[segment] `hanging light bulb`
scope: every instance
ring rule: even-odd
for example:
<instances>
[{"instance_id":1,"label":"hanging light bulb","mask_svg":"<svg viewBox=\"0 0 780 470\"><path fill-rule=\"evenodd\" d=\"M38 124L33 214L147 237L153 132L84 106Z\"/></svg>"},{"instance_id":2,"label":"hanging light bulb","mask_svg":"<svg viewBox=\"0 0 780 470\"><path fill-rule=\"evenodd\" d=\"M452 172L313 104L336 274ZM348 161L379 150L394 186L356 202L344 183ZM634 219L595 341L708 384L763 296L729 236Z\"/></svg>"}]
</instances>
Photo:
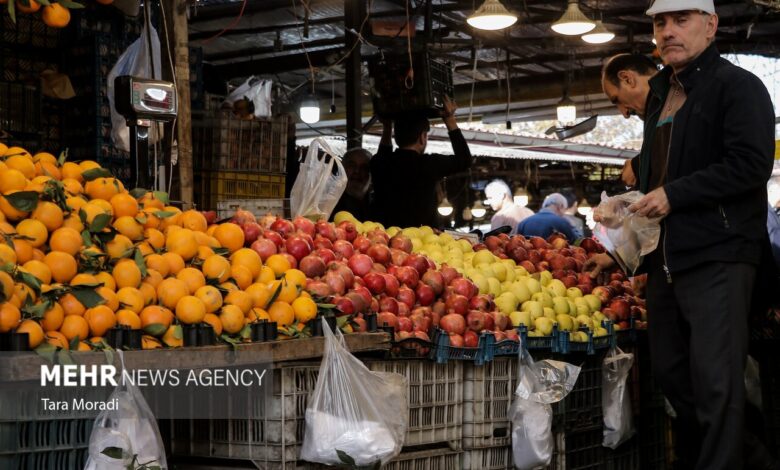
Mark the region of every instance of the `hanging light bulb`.
<instances>
[{"instance_id":1,"label":"hanging light bulb","mask_svg":"<svg viewBox=\"0 0 780 470\"><path fill-rule=\"evenodd\" d=\"M656 45L657 45L657 42L655 38L653 38L652 41L653 44Z\"/></svg>"},{"instance_id":2,"label":"hanging light bulb","mask_svg":"<svg viewBox=\"0 0 780 470\"><path fill-rule=\"evenodd\" d=\"M469 207L465 207L462 212L462 219L465 221L469 221L473 219L472 215L471 208Z\"/></svg>"},{"instance_id":3,"label":"hanging light bulb","mask_svg":"<svg viewBox=\"0 0 780 470\"><path fill-rule=\"evenodd\" d=\"M577 211L580 214L587 217L588 215L592 213L592 209L590 205L584 197L580 203L579 203Z\"/></svg>"},{"instance_id":4,"label":"hanging light bulb","mask_svg":"<svg viewBox=\"0 0 780 470\"><path fill-rule=\"evenodd\" d=\"M478 200L479 201L476 201L471 209L471 212L474 218L478 219L484 217L487 211L483 204L482 205L482 201Z\"/></svg>"},{"instance_id":5,"label":"hanging light bulb","mask_svg":"<svg viewBox=\"0 0 780 470\"><path fill-rule=\"evenodd\" d=\"M576 105L569 97L567 92L563 98L558 104L556 111L557 111L557 118L559 122L565 124L572 123L576 120L577 114Z\"/></svg>"},{"instance_id":6,"label":"hanging light bulb","mask_svg":"<svg viewBox=\"0 0 780 470\"><path fill-rule=\"evenodd\" d=\"M517 16L507 10L499 0L485 0L483 4L470 16L467 19L467 23L475 28L483 30L498 30L507 28L517 22Z\"/></svg>"},{"instance_id":7,"label":"hanging light bulb","mask_svg":"<svg viewBox=\"0 0 780 470\"><path fill-rule=\"evenodd\" d=\"M525 187L521 187L516 190L513 197L514 204L521 207L526 207L529 202L529 195Z\"/></svg>"},{"instance_id":8,"label":"hanging light bulb","mask_svg":"<svg viewBox=\"0 0 780 470\"><path fill-rule=\"evenodd\" d=\"M446 196L445 196L438 207L437 210L439 214L446 217L451 215L453 213L454 209L450 202L448 200Z\"/></svg>"},{"instance_id":9,"label":"hanging light bulb","mask_svg":"<svg viewBox=\"0 0 780 470\"><path fill-rule=\"evenodd\" d=\"M615 34L607 29L604 25L601 20L597 20L595 28L589 32L583 35L582 38L585 42L592 44L603 44L608 42L615 38Z\"/></svg>"},{"instance_id":10,"label":"hanging light bulb","mask_svg":"<svg viewBox=\"0 0 780 470\"><path fill-rule=\"evenodd\" d=\"M312 94L305 97L301 102L299 113L301 120L305 123L312 124L318 122L320 119L320 112L319 103L316 96Z\"/></svg>"},{"instance_id":11,"label":"hanging light bulb","mask_svg":"<svg viewBox=\"0 0 780 470\"><path fill-rule=\"evenodd\" d=\"M567 9L564 13L562 17L552 24L551 28L557 33L564 35L582 35L592 30L596 27L595 23L582 13L578 5L578 0L569 0Z\"/></svg>"}]
</instances>

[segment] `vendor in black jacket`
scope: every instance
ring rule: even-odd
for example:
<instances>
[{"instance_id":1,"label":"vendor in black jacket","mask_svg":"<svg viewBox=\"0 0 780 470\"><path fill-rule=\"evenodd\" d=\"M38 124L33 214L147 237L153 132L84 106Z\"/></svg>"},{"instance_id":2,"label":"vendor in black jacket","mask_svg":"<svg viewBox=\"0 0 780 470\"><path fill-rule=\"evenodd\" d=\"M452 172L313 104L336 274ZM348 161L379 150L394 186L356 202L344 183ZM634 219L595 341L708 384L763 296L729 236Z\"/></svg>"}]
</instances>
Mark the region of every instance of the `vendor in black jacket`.
<instances>
[{"instance_id":1,"label":"vendor in black jacket","mask_svg":"<svg viewBox=\"0 0 780 470\"><path fill-rule=\"evenodd\" d=\"M772 172L774 148L774 111L765 85L755 76L721 58L713 42L719 24L712 0L656 0L646 14L653 17L655 39L666 67L650 80L650 93L646 107L643 145L635 171L641 192L647 194L629 209L647 217L663 217L661 239L656 249L646 257L641 269L648 273L647 297L649 338L653 373L673 406L684 429L678 436L684 443L683 467L700 470L739 469L764 449L759 445L743 448L745 388L744 375L748 344L747 316L766 231L766 183ZM599 258L590 263L605 267L609 262Z\"/></svg>"},{"instance_id":2,"label":"vendor in black jacket","mask_svg":"<svg viewBox=\"0 0 780 470\"><path fill-rule=\"evenodd\" d=\"M445 97L445 103L441 114L448 131L454 154L450 156L424 153L428 142L429 122L423 113L412 113L394 121L394 136L398 149L392 150L390 122L385 119L382 139L377 153L371 160L371 175L374 191L374 204L371 217L387 226L414 227L425 225L438 226L438 213L437 186L441 178L467 170L471 165L472 159L470 151L454 117L456 106L454 102Z\"/></svg>"}]
</instances>

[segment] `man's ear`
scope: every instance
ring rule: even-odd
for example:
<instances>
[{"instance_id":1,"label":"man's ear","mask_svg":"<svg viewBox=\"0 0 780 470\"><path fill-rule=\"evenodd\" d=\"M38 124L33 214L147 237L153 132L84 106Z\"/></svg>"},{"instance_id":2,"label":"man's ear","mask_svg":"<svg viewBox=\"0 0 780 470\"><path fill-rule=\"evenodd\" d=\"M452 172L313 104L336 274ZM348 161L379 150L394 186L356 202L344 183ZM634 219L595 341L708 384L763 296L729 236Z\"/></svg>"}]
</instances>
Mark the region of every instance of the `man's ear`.
<instances>
[{"instance_id":1,"label":"man's ear","mask_svg":"<svg viewBox=\"0 0 780 470\"><path fill-rule=\"evenodd\" d=\"M630 71L626 70L623 70L618 72L618 79L622 82L626 82L626 84L632 87L636 85L636 82L635 77Z\"/></svg>"},{"instance_id":2,"label":"man's ear","mask_svg":"<svg viewBox=\"0 0 780 470\"><path fill-rule=\"evenodd\" d=\"M706 35L709 40L711 40L715 37L718 27L719 22L719 18L717 14L712 14L707 16L706 23L707 21L706 28Z\"/></svg>"}]
</instances>

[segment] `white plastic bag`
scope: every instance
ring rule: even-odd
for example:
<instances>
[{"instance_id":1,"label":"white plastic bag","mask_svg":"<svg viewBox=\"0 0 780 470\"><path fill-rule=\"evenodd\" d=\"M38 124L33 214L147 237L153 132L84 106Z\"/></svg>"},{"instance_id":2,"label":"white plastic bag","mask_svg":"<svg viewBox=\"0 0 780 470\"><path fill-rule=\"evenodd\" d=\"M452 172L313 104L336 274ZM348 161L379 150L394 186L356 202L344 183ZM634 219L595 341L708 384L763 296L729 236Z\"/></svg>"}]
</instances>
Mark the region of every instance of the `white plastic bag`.
<instances>
[{"instance_id":1,"label":"white plastic bag","mask_svg":"<svg viewBox=\"0 0 780 470\"><path fill-rule=\"evenodd\" d=\"M329 219L331 213L341 197L347 185L347 176L341 161L341 154L334 151L324 139L316 138L310 144L305 159L301 162L299 172L290 194L292 216L305 216Z\"/></svg>"},{"instance_id":2,"label":"white plastic bag","mask_svg":"<svg viewBox=\"0 0 780 470\"><path fill-rule=\"evenodd\" d=\"M628 207L642 198L644 194L638 191L634 191L610 197L603 191L600 205L594 210L594 217L602 219L594 228L593 234L615 258L626 273L634 274L641 263L644 256L656 249L660 238L660 218L650 218L639 216L629 211Z\"/></svg>"},{"instance_id":3,"label":"white plastic bag","mask_svg":"<svg viewBox=\"0 0 780 470\"><path fill-rule=\"evenodd\" d=\"M156 419L143 396L136 386L131 383L122 384L120 381L108 400L118 399L118 410L103 410L96 419L89 441L89 456L84 470L124 470L128 468L135 468L144 464L162 469L167 469L165 452ZM122 350L116 350L120 358L123 373L124 363Z\"/></svg>"},{"instance_id":4,"label":"white plastic bag","mask_svg":"<svg viewBox=\"0 0 780 470\"><path fill-rule=\"evenodd\" d=\"M633 354L624 352L618 348L612 348L604 359L602 367L602 403L604 427L603 432L603 446L608 448L615 449L632 437L635 432L633 424L633 412L626 382L634 360Z\"/></svg>"},{"instance_id":5,"label":"white plastic bag","mask_svg":"<svg viewBox=\"0 0 780 470\"><path fill-rule=\"evenodd\" d=\"M300 456L302 460L330 465L344 465L348 462L352 465L363 466L372 465L379 461L384 464L400 453L406 432L408 419L407 382L404 376L394 373L372 372L347 350L340 330L334 335L323 318L323 330L325 338L325 349L317 383L308 403L306 414L306 429Z\"/></svg>"},{"instance_id":6,"label":"white plastic bag","mask_svg":"<svg viewBox=\"0 0 780 470\"><path fill-rule=\"evenodd\" d=\"M518 377L519 382L515 393L516 397L509 415L512 422L512 439L513 461L516 469L529 470L546 467L551 461L554 448L552 429L553 412L551 405L565 398L573 389L580 371L580 367L559 361L545 360L534 362L527 350L521 346Z\"/></svg>"},{"instance_id":7,"label":"white plastic bag","mask_svg":"<svg viewBox=\"0 0 780 470\"><path fill-rule=\"evenodd\" d=\"M140 37L125 50L109 73L107 80L108 97L110 106L112 126L111 136L116 148L126 151L130 150L129 129L126 123L126 119L116 111L116 106L114 100L114 81L117 76L127 75L151 79L153 78L160 79L161 71L160 41L155 27L151 27L151 58L146 26L144 26ZM155 143L163 136L162 125L158 123L150 126L149 144ZM153 57L154 69L154 76L152 72L152 61Z\"/></svg>"},{"instance_id":8,"label":"white plastic bag","mask_svg":"<svg viewBox=\"0 0 780 470\"><path fill-rule=\"evenodd\" d=\"M263 117L270 117L272 114L271 108L272 102L272 81L260 79L254 76L250 76L245 82L230 93L228 97L224 100L223 105L228 104L231 108L235 102L242 99L246 99L252 103L254 107L253 115L258 118Z\"/></svg>"}]
</instances>

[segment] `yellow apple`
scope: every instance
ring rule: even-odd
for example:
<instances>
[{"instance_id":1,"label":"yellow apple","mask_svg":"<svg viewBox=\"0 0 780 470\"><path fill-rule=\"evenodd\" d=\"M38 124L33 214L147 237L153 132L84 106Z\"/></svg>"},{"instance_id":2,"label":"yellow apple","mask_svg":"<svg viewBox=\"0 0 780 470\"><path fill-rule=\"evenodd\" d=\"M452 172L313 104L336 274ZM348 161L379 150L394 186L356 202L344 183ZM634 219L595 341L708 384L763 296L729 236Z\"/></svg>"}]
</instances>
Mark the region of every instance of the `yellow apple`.
<instances>
[{"instance_id":1,"label":"yellow apple","mask_svg":"<svg viewBox=\"0 0 780 470\"><path fill-rule=\"evenodd\" d=\"M518 266L513 269L515 269L515 273L517 278L526 277L529 275L527 271L524 267L520 266Z\"/></svg>"},{"instance_id":2,"label":"yellow apple","mask_svg":"<svg viewBox=\"0 0 780 470\"><path fill-rule=\"evenodd\" d=\"M540 273L540 279L539 279L542 286L548 286L551 281L553 280L553 276L550 272L545 270Z\"/></svg>"},{"instance_id":3,"label":"yellow apple","mask_svg":"<svg viewBox=\"0 0 780 470\"><path fill-rule=\"evenodd\" d=\"M506 314L510 314L517 309L518 303L518 299L510 292L504 292L496 297L494 302L500 311Z\"/></svg>"},{"instance_id":4,"label":"yellow apple","mask_svg":"<svg viewBox=\"0 0 780 470\"><path fill-rule=\"evenodd\" d=\"M600 311L601 307L601 301L599 297L592 294L588 294L583 297L587 303L589 307L590 312Z\"/></svg>"},{"instance_id":5,"label":"yellow apple","mask_svg":"<svg viewBox=\"0 0 780 470\"><path fill-rule=\"evenodd\" d=\"M579 322L580 326L584 326L591 330L593 329L593 322L591 318L587 315L578 315L575 319Z\"/></svg>"},{"instance_id":6,"label":"yellow apple","mask_svg":"<svg viewBox=\"0 0 780 470\"><path fill-rule=\"evenodd\" d=\"M532 295L531 299L538 301L545 307L553 307L553 301L551 296L547 292L538 292Z\"/></svg>"},{"instance_id":7,"label":"yellow apple","mask_svg":"<svg viewBox=\"0 0 780 470\"><path fill-rule=\"evenodd\" d=\"M499 296L503 292L501 286L500 282L494 277L487 278L488 282L488 293L493 295L495 297Z\"/></svg>"},{"instance_id":8,"label":"yellow apple","mask_svg":"<svg viewBox=\"0 0 780 470\"><path fill-rule=\"evenodd\" d=\"M541 291L541 284L535 279L531 277L529 277L525 279L526 286L531 293L532 294L536 293Z\"/></svg>"},{"instance_id":9,"label":"yellow apple","mask_svg":"<svg viewBox=\"0 0 780 470\"><path fill-rule=\"evenodd\" d=\"M552 299L553 304L553 308L556 314L569 314L570 310L569 305L565 298L561 297L556 297Z\"/></svg>"},{"instance_id":10,"label":"yellow apple","mask_svg":"<svg viewBox=\"0 0 780 470\"><path fill-rule=\"evenodd\" d=\"M577 331L574 327L574 319L570 315L566 314L557 314L556 319L560 330L571 331Z\"/></svg>"},{"instance_id":11,"label":"yellow apple","mask_svg":"<svg viewBox=\"0 0 780 470\"><path fill-rule=\"evenodd\" d=\"M553 326L553 322L551 319L544 317L539 317L534 321L536 330L539 331L542 336L549 336L552 334Z\"/></svg>"},{"instance_id":12,"label":"yellow apple","mask_svg":"<svg viewBox=\"0 0 780 470\"><path fill-rule=\"evenodd\" d=\"M546 287L552 293L554 297L566 297L566 288L562 281L556 279L552 279Z\"/></svg>"},{"instance_id":13,"label":"yellow apple","mask_svg":"<svg viewBox=\"0 0 780 470\"><path fill-rule=\"evenodd\" d=\"M543 316L555 321L557 320L557 315L553 309L549 307L545 307Z\"/></svg>"},{"instance_id":14,"label":"yellow apple","mask_svg":"<svg viewBox=\"0 0 780 470\"><path fill-rule=\"evenodd\" d=\"M533 318L537 318L543 316L544 312L542 305L538 302L534 301L525 301L521 306L521 311L526 311L530 313Z\"/></svg>"},{"instance_id":15,"label":"yellow apple","mask_svg":"<svg viewBox=\"0 0 780 470\"><path fill-rule=\"evenodd\" d=\"M529 328L534 324L531 317L530 312L514 311L509 316L513 326L518 328L520 325L524 325Z\"/></svg>"},{"instance_id":16,"label":"yellow apple","mask_svg":"<svg viewBox=\"0 0 780 470\"><path fill-rule=\"evenodd\" d=\"M531 299L531 294L525 283L521 281L516 281L511 284L510 289L517 299L521 303Z\"/></svg>"},{"instance_id":17,"label":"yellow apple","mask_svg":"<svg viewBox=\"0 0 780 470\"><path fill-rule=\"evenodd\" d=\"M573 298L582 297L583 295L580 289L576 287L572 287L567 289L566 294L569 298Z\"/></svg>"}]
</instances>

